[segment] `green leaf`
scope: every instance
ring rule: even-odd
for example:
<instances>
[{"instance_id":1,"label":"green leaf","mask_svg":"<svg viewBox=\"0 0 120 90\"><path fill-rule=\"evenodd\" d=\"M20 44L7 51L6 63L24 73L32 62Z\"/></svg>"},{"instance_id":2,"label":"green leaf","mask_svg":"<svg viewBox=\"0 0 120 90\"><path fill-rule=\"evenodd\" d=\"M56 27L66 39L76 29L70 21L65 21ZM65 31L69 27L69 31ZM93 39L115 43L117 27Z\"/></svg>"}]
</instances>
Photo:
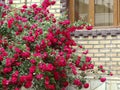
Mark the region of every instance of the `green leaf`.
<instances>
[{"instance_id":1,"label":"green leaf","mask_svg":"<svg viewBox=\"0 0 120 90\"><path fill-rule=\"evenodd\" d=\"M54 78L50 78L50 82L52 83L56 83L55 79Z\"/></svg>"},{"instance_id":2,"label":"green leaf","mask_svg":"<svg viewBox=\"0 0 120 90\"><path fill-rule=\"evenodd\" d=\"M86 58L86 56L84 54L81 58L81 61L84 62L85 62Z\"/></svg>"}]
</instances>

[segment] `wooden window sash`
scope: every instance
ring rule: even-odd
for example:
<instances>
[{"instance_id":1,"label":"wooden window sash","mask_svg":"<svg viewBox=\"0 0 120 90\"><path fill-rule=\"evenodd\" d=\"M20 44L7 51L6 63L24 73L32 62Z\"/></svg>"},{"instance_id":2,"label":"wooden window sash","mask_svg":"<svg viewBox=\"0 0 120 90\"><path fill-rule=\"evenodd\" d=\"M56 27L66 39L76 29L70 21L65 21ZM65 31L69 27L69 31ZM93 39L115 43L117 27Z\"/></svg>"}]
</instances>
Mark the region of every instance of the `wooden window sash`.
<instances>
[{"instance_id":1,"label":"wooden window sash","mask_svg":"<svg viewBox=\"0 0 120 90\"><path fill-rule=\"evenodd\" d=\"M88 11L89 15L88 20L90 24L94 26L95 22L95 0L89 0L89 13Z\"/></svg>"},{"instance_id":2,"label":"wooden window sash","mask_svg":"<svg viewBox=\"0 0 120 90\"><path fill-rule=\"evenodd\" d=\"M117 27L119 25L120 27L120 0L113 0L113 26L96 26L99 27ZM95 23L95 0L89 0L89 13L88 11L89 15L88 19L90 20L88 20L90 24L91 23L94 27ZM75 4L75 0L69 0L68 4L69 4L68 10L69 8L69 13L70 21L73 22L75 21L75 11L74 13L75 7L74 8Z\"/></svg>"},{"instance_id":3,"label":"wooden window sash","mask_svg":"<svg viewBox=\"0 0 120 90\"><path fill-rule=\"evenodd\" d=\"M113 11L114 9L113 16L113 25L116 26L118 25L118 0L114 0L113 5Z\"/></svg>"},{"instance_id":4,"label":"wooden window sash","mask_svg":"<svg viewBox=\"0 0 120 90\"><path fill-rule=\"evenodd\" d=\"M120 0L117 0L118 4L117 3L118 7L117 6L118 9L118 26L120 26Z\"/></svg>"},{"instance_id":5,"label":"wooden window sash","mask_svg":"<svg viewBox=\"0 0 120 90\"><path fill-rule=\"evenodd\" d=\"M74 11L75 9L74 4L75 6L75 0L69 0L68 3L69 3L68 7L70 20L72 23L75 21L75 15Z\"/></svg>"}]
</instances>

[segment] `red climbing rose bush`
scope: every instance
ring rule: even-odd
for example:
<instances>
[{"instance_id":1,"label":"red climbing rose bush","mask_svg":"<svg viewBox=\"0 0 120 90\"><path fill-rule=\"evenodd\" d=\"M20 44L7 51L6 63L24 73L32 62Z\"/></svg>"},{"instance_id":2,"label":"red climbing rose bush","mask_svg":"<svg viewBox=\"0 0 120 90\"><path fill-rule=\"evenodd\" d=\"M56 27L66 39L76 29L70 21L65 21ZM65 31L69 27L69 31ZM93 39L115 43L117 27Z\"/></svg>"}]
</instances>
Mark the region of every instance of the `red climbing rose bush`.
<instances>
[{"instance_id":1,"label":"red climbing rose bush","mask_svg":"<svg viewBox=\"0 0 120 90\"><path fill-rule=\"evenodd\" d=\"M84 23L84 25L78 22L73 25L70 22L70 21L65 18L55 19L54 14L50 13L48 7L55 4L55 1L49 0L44 0L40 7L36 4L30 5L32 6L23 5L21 9L11 8L10 5L6 5L2 3L0 3L0 54L0 90L20 90L22 86L28 89L29 88L33 88L36 90L64 90L70 85L74 85L78 87L79 89L84 88L88 88L89 86L89 82L87 82L87 80L86 76L90 75L86 73L90 73L97 74L98 79L102 82L103 82L107 79L101 76L98 77L98 72L106 73L106 72L101 64L95 71L94 69L94 65L91 60L91 57L88 56L88 50L85 49L82 45L78 45L71 37L71 33L76 32L74 31L82 26L81 30L84 27L88 28L88 30L92 29L92 26L88 27L88 25ZM79 47L81 51L81 55L77 55L75 47ZM12 0L10 0L9 4L13 4ZM111 74L113 73L109 72L106 74L113 75Z\"/></svg>"}]
</instances>

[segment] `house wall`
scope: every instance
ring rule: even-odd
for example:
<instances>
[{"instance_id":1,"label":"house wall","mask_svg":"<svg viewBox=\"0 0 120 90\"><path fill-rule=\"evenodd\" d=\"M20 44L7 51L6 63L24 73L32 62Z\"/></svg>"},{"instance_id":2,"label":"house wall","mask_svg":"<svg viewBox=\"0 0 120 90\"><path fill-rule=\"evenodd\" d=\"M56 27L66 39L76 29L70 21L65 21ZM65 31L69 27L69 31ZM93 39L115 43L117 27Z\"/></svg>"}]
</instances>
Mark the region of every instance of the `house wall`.
<instances>
[{"instance_id":1,"label":"house wall","mask_svg":"<svg viewBox=\"0 0 120 90\"><path fill-rule=\"evenodd\" d=\"M120 30L119 28L115 28L111 30L110 29L96 30L93 29L92 31L88 31L84 30L83 31L77 30L73 35L74 40L79 44L84 45L82 46L89 50L89 52L88 56L91 56L93 61L97 67L97 65L101 65L105 66L105 69L112 71L115 76L120 75L120 37L119 32L120 34ZM77 53L79 54L81 50L79 49Z\"/></svg>"},{"instance_id":2,"label":"house wall","mask_svg":"<svg viewBox=\"0 0 120 90\"><path fill-rule=\"evenodd\" d=\"M61 14L60 13L61 4L59 3L61 3L60 0L56 0L56 4L50 7L48 8L50 8L50 12L55 14L55 15L57 18L60 17ZM19 8L23 6L25 4L25 0L13 0L13 2L12 6ZM34 4L35 2L38 6L39 5L44 1L42 0L27 0L27 2L26 2L28 6ZM9 0L5 0L5 3L9 2L7 1ZM0 0L1 3L3 1L1 0Z\"/></svg>"},{"instance_id":3,"label":"house wall","mask_svg":"<svg viewBox=\"0 0 120 90\"><path fill-rule=\"evenodd\" d=\"M115 75L120 75L120 71L119 73L120 67L120 36L120 32L119 28L111 28L113 29L109 29L95 30L97 29L90 31L79 31L79 30L74 33L73 37L76 41L77 43L82 44L85 48L89 50L89 54L87 55L91 56L93 61L94 61L95 65L100 65L100 64L104 65L107 70L111 70ZM55 5L50 7L50 12L55 14L56 17L60 17L62 12L64 12L66 8L66 0L56 0L56 4ZM29 5L33 3L35 3L39 4L44 0L35 0L35 2L32 0L28 0L29 3L27 4ZM25 4L24 3L24 0L15 0L14 3L16 6L21 3L22 3L21 5ZM80 49L78 52L79 53Z\"/></svg>"},{"instance_id":4,"label":"house wall","mask_svg":"<svg viewBox=\"0 0 120 90\"><path fill-rule=\"evenodd\" d=\"M104 65L107 70L111 70L113 72L114 76L109 80L104 84L102 85L102 89L101 88L101 86L95 89L95 90L116 90L120 90L120 77L119 79L120 71L119 72L120 68L120 29L118 28L111 28L113 29L109 29L97 30L95 29L91 31L85 31L87 30L79 31L79 30L72 34L73 39L78 43L83 45L85 48L89 50L89 52L88 56L91 56L93 61L95 64L96 65L100 65L100 64ZM64 2L68 0L55 0L57 1L55 5L55 6L50 7L50 12L54 13L56 17L59 17L61 15L60 13L65 11L66 9L66 2ZM19 5L22 1L22 6L24 4L24 0L14 0L16 4L14 5L17 7L21 6ZM36 2L33 2L33 0L29 0L27 1L30 3L32 1L32 3L36 3L39 4L41 0L34 0ZM119 77L118 78L112 78L115 76ZM80 50L78 50L78 55L80 52ZM94 84L90 86L94 86L96 84L92 83ZM23 89L21 90L25 90L27 89ZM86 90L90 90L92 89L88 89ZM109 85L106 85L107 84Z\"/></svg>"}]
</instances>

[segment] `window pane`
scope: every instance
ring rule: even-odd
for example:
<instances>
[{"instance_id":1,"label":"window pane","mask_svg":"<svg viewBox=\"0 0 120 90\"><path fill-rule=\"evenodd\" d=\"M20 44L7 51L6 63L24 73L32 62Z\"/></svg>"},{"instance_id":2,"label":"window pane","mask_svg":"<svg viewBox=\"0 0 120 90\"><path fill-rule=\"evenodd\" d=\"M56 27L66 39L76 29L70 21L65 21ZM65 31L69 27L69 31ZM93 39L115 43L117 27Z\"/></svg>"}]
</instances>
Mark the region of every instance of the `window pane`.
<instances>
[{"instance_id":1,"label":"window pane","mask_svg":"<svg viewBox=\"0 0 120 90\"><path fill-rule=\"evenodd\" d=\"M75 19L76 21L81 19L85 21L88 21L88 14L89 10L88 12L89 4L89 0L75 0Z\"/></svg>"},{"instance_id":2,"label":"window pane","mask_svg":"<svg viewBox=\"0 0 120 90\"><path fill-rule=\"evenodd\" d=\"M95 0L95 26L109 26L113 25L113 0Z\"/></svg>"}]
</instances>

